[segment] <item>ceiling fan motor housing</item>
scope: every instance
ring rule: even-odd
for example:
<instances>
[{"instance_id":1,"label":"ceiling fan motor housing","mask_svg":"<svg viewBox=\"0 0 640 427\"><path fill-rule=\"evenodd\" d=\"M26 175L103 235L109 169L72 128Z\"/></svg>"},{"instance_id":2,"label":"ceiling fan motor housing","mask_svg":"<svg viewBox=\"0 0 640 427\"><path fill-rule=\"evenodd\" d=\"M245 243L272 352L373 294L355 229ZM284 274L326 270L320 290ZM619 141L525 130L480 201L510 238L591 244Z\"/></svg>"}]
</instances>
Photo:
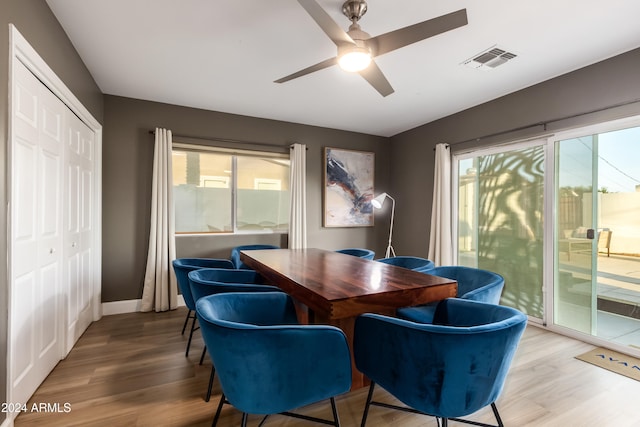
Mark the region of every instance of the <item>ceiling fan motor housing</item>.
<instances>
[{"instance_id":1,"label":"ceiling fan motor housing","mask_svg":"<svg viewBox=\"0 0 640 427\"><path fill-rule=\"evenodd\" d=\"M362 0L347 0L343 5L342 10L343 14L352 22L356 22L366 13L367 9L367 5L366 1Z\"/></svg>"}]
</instances>

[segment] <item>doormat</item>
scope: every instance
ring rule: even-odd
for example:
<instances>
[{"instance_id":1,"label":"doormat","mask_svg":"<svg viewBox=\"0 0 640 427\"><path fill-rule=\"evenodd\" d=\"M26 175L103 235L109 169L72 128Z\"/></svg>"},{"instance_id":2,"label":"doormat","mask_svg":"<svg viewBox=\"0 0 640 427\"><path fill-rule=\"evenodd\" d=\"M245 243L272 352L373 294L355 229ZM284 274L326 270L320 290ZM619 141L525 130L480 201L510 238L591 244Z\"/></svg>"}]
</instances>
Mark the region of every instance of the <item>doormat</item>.
<instances>
[{"instance_id":1,"label":"doormat","mask_svg":"<svg viewBox=\"0 0 640 427\"><path fill-rule=\"evenodd\" d=\"M631 356L620 353L607 349L599 347L576 357L578 359L597 366L633 379L640 381L640 360Z\"/></svg>"}]
</instances>

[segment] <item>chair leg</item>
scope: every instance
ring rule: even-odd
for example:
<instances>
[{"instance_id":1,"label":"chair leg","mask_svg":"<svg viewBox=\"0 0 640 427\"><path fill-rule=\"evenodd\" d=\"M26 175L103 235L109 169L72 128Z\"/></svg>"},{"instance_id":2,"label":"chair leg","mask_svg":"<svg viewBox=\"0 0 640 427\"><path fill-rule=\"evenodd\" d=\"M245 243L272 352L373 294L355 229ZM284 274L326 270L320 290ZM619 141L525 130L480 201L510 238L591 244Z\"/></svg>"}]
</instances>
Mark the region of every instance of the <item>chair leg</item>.
<instances>
[{"instance_id":1,"label":"chair leg","mask_svg":"<svg viewBox=\"0 0 640 427\"><path fill-rule=\"evenodd\" d=\"M491 407L493 411L495 417L498 424L498 427L504 427L504 425L499 414L497 407L494 401L494 403L491 404Z\"/></svg>"},{"instance_id":2,"label":"chair leg","mask_svg":"<svg viewBox=\"0 0 640 427\"><path fill-rule=\"evenodd\" d=\"M192 310L188 310L188 312L184 322L181 334L184 335L185 330L189 320L191 318L191 314Z\"/></svg>"},{"instance_id":3,"label":"chair leg","mask_svg":"<svg viewBox=\"0 0 640 427\"><path fill-rule=\"evenodd\" d=\"M217 424L222 408L226 400L224 393L222 393L212 424L212 427L215 427Z\"/></svg>"},{"instance_id":4,"label":"chair leg","mask_svg":"<svg viewBox=\"0 0 640 427\"><path fill-rule=\"evenodd\" d=\"M190 345L192 340L193 334L195 330L196 317L194 315L191 327L191 329L188 341L186 350L185 357L188 357L189 353Z\"/></svg>"},{"instance_id":5,"label":"chair leg","mask_svg":"<svg viewBox=\"0 0 640 427\"><path fill-rule=\"evenodd\" d=\"M207 347L206 349L206 345L205 345L202 352L199 364L202 365L203 363L204 358L206 353Z\"/></svg>"},{"instance_id":6,"label":"chair leg","mask_svg":"<svg viewBox=\"0 0 640 427\"><path fill-rule=\"evenodd\" d=\"M375 386L375 384L372 380L371 382L366 402L361 423L361 427L365 427L366 421L368 415L368 411L370 406Z\"/></svg>"},{"instance_id":7,"label":"chair leg","mask_svg":"<svg viewBox=\"0 0 640 427\"><path fill-rule=\"evenodd\" d=\"M496 419L497 425L489 424L463 419L453 417L448 419L457 422L464 423L473 425L477 426L488 427L504 427L502 420L498 412L497 406L492 402L491 407L494 415ZM446 421L447 420L443 419L443 427L446 427Z\"/></svg>"},{"instance_id":8,"label":"chair leg","mask_svg":"<svg viewBox=\"0 0 640 427\"><path fill-rule=\"evenodd\" d=\"M340 427L340 422L334 397L331 397L330 400L333 414L334 422L334 426L336 427Z\"/></svg>"},{"instance_id":9,"label":"chair leg","mask_svg":"<svg viewBox=\"0 0 640 427\"><path fill-rule=\"evenodd\" d=\"M212 388L214 380L215 374L215 367L212 365L209 382L205 400L207 403L208 401L209 403L212 392Z\"/></svg>"},{"instance_id":10,"label":"chair leg","mask_svg":"<svg viewBox=\"0 0 640 427\"><path fill-rule=\"evenodd\" d=\"M442 427L447 427L448 425L448 419L446 418L442 418Z\"/></svg>"},{"instance_id":11,"label":"chair leg","mask_svg":"<svg viewBox=\"0 0 640 427\"><path fill-rule=\"evenodd\" d=\"M247 425L248 414L244 412L243 412L242 416L242 420L241 425L242 427L246 427Z\"/></svg>"}]
</instances>

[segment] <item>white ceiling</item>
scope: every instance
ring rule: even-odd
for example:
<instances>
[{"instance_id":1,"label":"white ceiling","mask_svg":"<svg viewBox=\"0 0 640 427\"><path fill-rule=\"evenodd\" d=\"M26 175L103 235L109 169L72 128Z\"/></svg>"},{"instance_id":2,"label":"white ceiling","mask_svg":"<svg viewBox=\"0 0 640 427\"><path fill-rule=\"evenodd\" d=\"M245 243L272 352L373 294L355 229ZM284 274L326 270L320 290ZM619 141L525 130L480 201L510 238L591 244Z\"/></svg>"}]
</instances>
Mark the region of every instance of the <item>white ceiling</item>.
<instances>
[{"instance_id":1,"label":"white ceiling","mask_svg":"<svg viewBox=\"0 0 640 427\"><path fill-rule=\"evenodd\" d=\"M336 55L336 47L295 0L46 0L62 25L102 91L109 94L224 112L386 136L390 136L610 57L640 47L640 2L636 0L402 0L368 0L368 12L360 21L363 30L374 36L466 7L469 24L376 58L377 63L396 91L384 99L360 75L347 73L335 66L283 84L272 83L277 79ZM517 54L518 58L490 71L483 71L460 65L466 60L494 45ZM317 1L345 31L350 23L341 12L342 0Z\"/></svg>"}]
</instances>

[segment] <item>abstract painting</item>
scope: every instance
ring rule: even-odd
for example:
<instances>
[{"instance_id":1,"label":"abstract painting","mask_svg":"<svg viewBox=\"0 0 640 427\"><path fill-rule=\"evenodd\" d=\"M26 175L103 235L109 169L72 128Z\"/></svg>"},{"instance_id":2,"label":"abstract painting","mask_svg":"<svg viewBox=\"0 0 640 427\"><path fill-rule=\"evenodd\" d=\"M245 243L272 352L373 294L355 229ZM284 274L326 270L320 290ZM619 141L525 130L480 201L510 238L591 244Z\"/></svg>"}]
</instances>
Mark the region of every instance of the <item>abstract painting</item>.
<instances>
[{"instance_id":1,"label":"abstract painting","mask_svg":"<svg viewBox=\"0 0 640 427\"><path fill-rule=\"evenodd\" d=\"M346 227L373 226L374 218L371 202L374 196L374 153L325 147L324 190L324 227Z\"/></svg>"}]
</instances>

